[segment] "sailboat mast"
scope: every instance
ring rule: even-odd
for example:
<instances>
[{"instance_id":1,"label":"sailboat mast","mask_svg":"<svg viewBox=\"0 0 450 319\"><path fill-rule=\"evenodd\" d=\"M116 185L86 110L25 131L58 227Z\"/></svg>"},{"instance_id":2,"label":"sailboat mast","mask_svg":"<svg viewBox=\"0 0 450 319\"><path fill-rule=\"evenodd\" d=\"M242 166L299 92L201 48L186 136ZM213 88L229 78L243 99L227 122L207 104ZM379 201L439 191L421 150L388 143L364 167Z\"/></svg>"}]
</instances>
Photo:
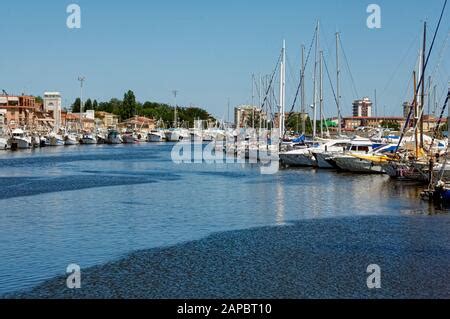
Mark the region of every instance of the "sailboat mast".
<instances>
[{"instance_id":1,"label":"sailboat mast","mask_svg":"<svg viewBox=\"0 0 450 319\"><path fill-rule=\"evenodd\" d=\"M255 127L255 109L254 104L255 94L255 90L254 86L255 82L255 76L256 75L252 74L252 80L251 78L252 84L252 99L251 103L252 113L252 129L256 128Z\"/></svg>"},{"instance_id":2,"label":"sailboat mast","mask_svg":"<svg viewBox=\"0 0 450 319\"><path fill-rule=\"evenodd\" d=\"M173 90L174 100L174 128L177 128L178 127L177 110L177 96L178 92L177 90Z\"/></svg>"},{"instance_id":3,"label":"sailboat mast","mask_svg":"<svg viewBox=\"0 0 450 319\"><path fill-rule=\"evenodd\" d=\"M262 117L263 113L262 106L263 101L262 98L262 77L260 73L259 75L259 106L260 110L259 121L259 128L261 131L262 127Z\"/></svg>"},{"instance_id":4,"label":"sailboat mast","mask_svg":"<svg viewBox=\"0 0 450 319\"><path fill-rule=\"evenodd\" d=\"M417 125L419 110L419 106L417 92L417 80L416 71L414 71L413 74L413 79L414 85L413 83L414 89L414 114L415 120L414 125L415 149L416 159L418 158L419 152L418 147L419 149L419 139L418 134Z\"/></svg>"},{"instance_id":5,"label":"sailboat mast","mask_svg":"<svg viewBox=\"0 0 450 319\"><path fill-rule=\"evenodd\" d=\"M421 101L420 108L422 116L420 118L420 147L422 148L424 147L424 143L423 132L424 134L423 115L424 104L425 94L425 71L426 47L427 25L424 21L423 40L422 56L421 61L422 61L421 68L421 77L423 80L421 81L422 85L421 90Z\"/></svg>"},{"instance_id":6,"label":"sailboat mast","mask_svg":"<svg viewBox=\"0 0 450 319\"><path fill-rule=\"evenodd\" d=\"M341 100L340 91L340 70L339 51L339 32L336 32L336 55L337 81L336 80L337 88L337 95L336 100L337 98L338 118L338 135L341 135L341 126L342 128L341 121L340 101Z\"/></svg>"},{"instance_id":7,"label":"sailboat mast","mask_svg":"<svg viewBox=\"0 0 450 319\"><path fill-rule=\"evenodd\" d=\"M313 85L313 92L314 90L313 97L313 140L317 139L316 138L317 132L317 74L318 56L319 36L319 30L320 26L318 21L317 23L316 32L315 54L314 74Z\"/></svg>"},{"instance_id":8,"label":"sailboat mast","mask_svg":"<svg viewBox=\"0 0 450 319\"><path fill-rule=\"evenodd\" d=\"M283 138L285 133L285 75L286 75L285 71L286 51L286 47L285 40L283 40L282 55L281 65L280 70L280 106L279 110L280 114L279 118L280 122L279 124L280 130L280 138Z\"/></svg>"},{"instance_id":9,"label":"sailboat mast","mask_svg":"<svg viewBox=\"0 0 450 319\"><path fill-rule=\"evenodd\" d=\"M306 114L305 93L305 47L306 46L302 45L302 61L301 82L301 106L302 126L302 134L303 136L306 132L306 118L305 114Z\"/></svg>"},{"instance_id":10,"label":"sailboat mast","mask_svg":"<svg viewBox=\"0 0 450 319\"><path fill-rule=\"evenodd\" d=\"M324 119L323 100L323 51L320 51L320 62L319 67L320 71L320 126L321 138L325 137L324 136L323 128L324 122L323 124Z\"/></svg>"}]
</instances>

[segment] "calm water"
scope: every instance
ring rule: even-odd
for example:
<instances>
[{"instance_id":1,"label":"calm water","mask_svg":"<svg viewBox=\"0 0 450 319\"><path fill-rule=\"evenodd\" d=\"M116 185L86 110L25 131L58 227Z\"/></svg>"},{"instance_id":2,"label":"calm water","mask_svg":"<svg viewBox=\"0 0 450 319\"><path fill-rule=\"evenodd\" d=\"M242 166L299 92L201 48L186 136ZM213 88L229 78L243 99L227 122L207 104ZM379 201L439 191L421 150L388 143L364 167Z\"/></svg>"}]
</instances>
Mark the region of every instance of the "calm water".
<instances>
[{"instance_id":1,"label":"calm water","mask_svg":"<svg viewBox=\"0 0 450 319\"><path fill-rule=\"evenodd\" d=\"M203 237L214 232L270 225L281 225L293 220L364 215L391 215L428 213L429 207L418 199L419 190L416 186L390 181L386 176L359 176L328 171L317 171L308 169L284 170L275 175L261 175L258 167L253 165L174 165L170 158L171 145L143 144L142 145L88 146L49 148L19 152L0 152L0 294L28 288L56 275L64 274L68 264L77 263L83 268L116 259L136 250L171 245Z\"/></svg>"}]
</instances>

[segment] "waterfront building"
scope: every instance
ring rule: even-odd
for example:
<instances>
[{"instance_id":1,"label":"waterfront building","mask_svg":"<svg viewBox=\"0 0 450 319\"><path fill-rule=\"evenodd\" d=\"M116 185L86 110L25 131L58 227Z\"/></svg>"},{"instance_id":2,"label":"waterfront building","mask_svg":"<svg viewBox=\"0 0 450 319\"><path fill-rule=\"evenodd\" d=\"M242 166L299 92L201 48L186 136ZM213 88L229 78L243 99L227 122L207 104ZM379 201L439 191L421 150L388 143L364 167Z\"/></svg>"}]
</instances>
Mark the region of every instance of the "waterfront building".
<instances>
[{"instance_id":1,"label":"waterfront building","mask_svg":"<svg viewBox=\"0 0 450 319\"><path fill-rule=\"evenodd\" d=\"M364 98L360 100L355 100L353 103L353 117L372 117L372 104L371 100L367 97Z\"/></svg>"},{"instance_id":2,"label":"waterfront building","mask_svg":"<svg viewBox=\"0 0 450 319\"><path fill-rule=\"evenodd\" d=\"M55 126L58 130L61 126L61 119L62 101L61 94L58 92L45 92L44 94L43 103L44 111L50 113L48 112L52 112Z\"/></svg>"},{"instance_id":3,"label":"waterfront building","mask_svg":"<svg viewBox=\"0 0 450 319\"><path fill-rule=\"evenodd\" d=\"M35 113L37 106L36 107L35 97L31 96L23 95L10 95L4 94L0 96L0 110L3 110L4 124L9 126L12 129L19 127L33 127L36 123L36 118Z\"/></svg>"},{"instance_id":4,"label":"waterfront building","mask_svg":"<svg viewBox=\"0 0 450 319\"><path fill-rule=\"evenodd\" d=\"M251 127L258 128L260 124L260 120L264 124L267 120L267 115L264 111L259 108L255 106L246 105L242 105L235 108L235 128L247 128Z\"/></svg>"},{"instance_id":5,"label":"waterfront building","mask_svg":"<svg viewBox=\"0 0 450 319\"><path fill-rule=\"evenodd\" d=\"M95 112L95 118L101 120L103 126L107 128L110 127L114 127L118 125L119 123L119 118L118 116L111 113L100 111L102 112Z\"/></svg>"}]
</instances>

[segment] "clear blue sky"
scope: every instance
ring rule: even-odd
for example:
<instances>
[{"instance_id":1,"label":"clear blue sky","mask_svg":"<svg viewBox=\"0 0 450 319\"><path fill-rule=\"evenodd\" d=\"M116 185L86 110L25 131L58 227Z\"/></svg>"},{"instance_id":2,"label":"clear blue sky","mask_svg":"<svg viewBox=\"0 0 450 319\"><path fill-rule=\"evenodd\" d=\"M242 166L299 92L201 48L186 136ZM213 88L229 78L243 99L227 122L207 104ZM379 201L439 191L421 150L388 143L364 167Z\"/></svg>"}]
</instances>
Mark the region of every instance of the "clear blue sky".
<instances>
[{"instance_id":1,"label":"clear blue sky","mask_svg":"<svg viewBox=\"0 0 450 319\"><path fill-rule=\"evenodd\" d=\"M51 1L3 1L1 8L0 31L0 88L12 94L27 93L41 95L46 90L56 90L62 93L66 104L70 104L79 93L78 74L86 77L85 96L106 101L113 97L122 98L125 90L133 89L139 101L149 100L172 103L171 90L179 89L179 104L202 106L218 117L225 117L229 97L233 106L251 102L251 74L270 74L279 54L282 38L287 40L288 69L287 101L291 105L298 75L301 43L309 46L317 18L322 24L321 41L334 82L335 59L334 54L334 32L339 29L359 96L373 96L374 89L378 90L379 113L391 115L401 114L401 101L412 98L407 92L411 73L417 59L422 21L428 20L431 38L443 1L331 0L302 1L296 0L267 1L223 0L108 1L78 0L68 1L55 0ZM435 81L441 98L449 79L450 61L450 43L447 43L444 60L435 74ZM342 60L342 92L345 115L350 113L352 100L356 98L344 60ZM366 8L369 3L378 3L382 9L382 29L372 31L366 27ZM433 72L450 28L450 8L448 6L429 69ZM80 4L82 12L82 29L71 30L66 27L66 6L71 3ZM325 115L330 116L336 114L327 79L325 79ZM311 102L311 68L308 69L308 103Z\"/></svg>"}]
</instances>

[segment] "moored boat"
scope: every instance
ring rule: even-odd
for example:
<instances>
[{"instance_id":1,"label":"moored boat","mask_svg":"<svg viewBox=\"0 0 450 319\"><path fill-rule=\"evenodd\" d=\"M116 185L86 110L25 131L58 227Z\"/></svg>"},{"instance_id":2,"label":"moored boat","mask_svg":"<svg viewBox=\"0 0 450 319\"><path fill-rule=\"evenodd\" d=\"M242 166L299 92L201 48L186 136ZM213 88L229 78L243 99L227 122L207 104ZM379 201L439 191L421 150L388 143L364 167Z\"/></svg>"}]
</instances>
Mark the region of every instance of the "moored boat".
<instances>
[{"instance_id":1,"label":"moored boat","mask_svg":"<svg viewBox=\"0 0 450 319\"><path fill-rule=\"evenodd\" d=\"M28 149L32 147L31 138L27 136L26 136L25 132L21 129L16 129L12 131L12 136L10 140L11 149L13 150L20 149Z\"/></svg>"}]
</instances>

